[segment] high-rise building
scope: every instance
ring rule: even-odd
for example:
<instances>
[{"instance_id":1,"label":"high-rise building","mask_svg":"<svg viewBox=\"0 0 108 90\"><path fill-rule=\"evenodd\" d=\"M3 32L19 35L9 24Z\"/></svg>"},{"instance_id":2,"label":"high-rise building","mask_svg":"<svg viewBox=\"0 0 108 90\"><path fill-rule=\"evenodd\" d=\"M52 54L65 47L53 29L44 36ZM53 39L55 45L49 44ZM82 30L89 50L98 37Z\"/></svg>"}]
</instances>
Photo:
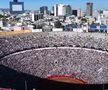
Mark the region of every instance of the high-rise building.
<instances>
[{"instance_id":1,"label":"high-rise building","mask_svg":"<svg viewBox=\"0 0 108 90\"><path fill-rule=\"evenodd\" d=\"M57 4L55 5L54 6L54 16L58 16L58 4Z\"/></svg>"},{"instance_id":2,"label":"high-rise building","mask_svg":"<svg viewBox=\"0 0 108 90\"><path fill-rule=\"evenodd\" d=\"M24 13L24 2L18 2L18 0L13 0L13 2L10 2L10 13L13 14L20 14Z\"/></svg>"},{"instance_id":3,"label":"high-rise building","mask_svg":"<svg viewBox=\"0 0 108 90\"><path fill-rule=\"evenodd\" d=\"M42 13L36 13L34 12L30 15L32 15L32 20L33 22L39 20L39 19L43 19L44 18Z\"/></svg>"},{"instance_id":4,"label":"high-rise building","mask_svg":"<svg viewBox=\"0 0 108 90\"><path fill-rule=\"evenodd\" d=\"M78 15L78 11L75 9L73 10L72 11L72 15L78 16L76 15Z\"/></svg>"},{"instance_id":5,"label":"high-rise building","mask_svg":"<svg viewBox=\"0 0 108 90\"><path fill-rule=\"evenodd\" d=\"M108 18L108 10L103 10L103 14L105 18Z\"/></svg>"},{"instance_id":6,"label":"high-rise building","mask_svg":"<svg viewBox=\"0 0 108 90\"><path fill-rule=\"evenodd\" d=\"M89 16L93 16L93 3L89 2L87 4L86 15Z\"/></svg>"},{"instance_id":7,"label":"high-rise building","mask_svg":"<svg viewBox=\"0 0 108 90\"><path fill-rule=\"evenodd\" d=\"M74 16L81 17L82 15L82 10L80 9L73 9L72 11L72 15L76 15Z\"/></svg>"},{"instance_id":8,"label":"high-rise building","mask_svg":"<svg viewBox=\"0 0 108 90\"><path fill-rule=\"evenodd\" d=\"M0 20L0 28L4 27L3 26L3 22L1 18Z\"/></svg>"},{"instance_id":9,"label":"high-rise building","mask_svg":"<svg viewBox=\"0 0 108 90\"><path fill-rule=\"evenodd\" d=\"M43 6L41 7L40 8L40 13L44 14L48 14L48 7L47 6Z\"/></svg>"},{"instance_id":10,"label":"high-rise building","mask_svg":"<svg viewBox=\"0 0 108 90\"><path fill-rule=\"evenodd\" d=\"M67 5L66 8L66 13L67 15L71 15L72 13L72 7L69 5Z\"/></svg>"},{"instance_id":11,"label":"high-rise building","mask_svg":"<svg viewBox=\"0 0 108 90\"><path fill-rule=\"evenodd\" d=\"M54 6L52 6L52 13L54 13Z\"/></svg>"},{"instance_id":12,"label":"high-rise building","mask_svg":"<svg viewBox=\"0 0 108 90\"><path fill-rule=\"evenodd\" d=\"M71 15L72 13L71 6L70 5L58 4L59 5L55 5L54 8L54 15L57 16L62 16Z\"/></svg>"}]
</instances>

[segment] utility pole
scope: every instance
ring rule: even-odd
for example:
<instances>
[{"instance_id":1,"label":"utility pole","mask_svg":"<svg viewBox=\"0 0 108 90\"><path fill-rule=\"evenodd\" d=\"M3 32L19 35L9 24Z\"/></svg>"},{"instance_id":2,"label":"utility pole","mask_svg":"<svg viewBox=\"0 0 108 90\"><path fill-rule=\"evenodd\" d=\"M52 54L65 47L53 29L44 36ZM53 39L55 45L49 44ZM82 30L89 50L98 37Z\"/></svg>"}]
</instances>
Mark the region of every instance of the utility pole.
<instances>
[{"instance_id":1,"label":"utility pole","mask_svg":"<svg viewBox=\"0 0 108 90\"><path fill-rule=\"evenodd\" d=\"M25 90L29 90L27 88L27 81L25 79Z\"/></svg>"}]
</instances>

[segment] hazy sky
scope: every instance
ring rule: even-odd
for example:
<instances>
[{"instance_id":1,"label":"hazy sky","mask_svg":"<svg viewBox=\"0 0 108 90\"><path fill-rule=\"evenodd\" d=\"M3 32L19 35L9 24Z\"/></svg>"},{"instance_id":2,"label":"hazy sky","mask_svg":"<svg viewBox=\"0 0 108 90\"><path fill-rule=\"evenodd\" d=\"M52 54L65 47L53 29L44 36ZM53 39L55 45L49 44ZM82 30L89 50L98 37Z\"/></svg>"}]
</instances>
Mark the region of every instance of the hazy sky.
<instances>
[{"instance_id":1,"label":"hazy sky","mask_svg":"<svg viewBox=\"0 0 108 90\"><path fill-rule=\"evenodd\" d=\"M47 5L51 10L51 7L55 4L61 4L59 3L65 4L69 4L74 8L82 8L84 11L86 7L86 3L89 2L93 2L94 4L94 9L108 9L108 0L18 0L21 1L25 2L25 9L31 9L35 10L39 9L40 6L44 6ZM13 1L11 0L0 0L0 8L8 8L9 6L9 1Z\"/></svg>"}]
</instances>

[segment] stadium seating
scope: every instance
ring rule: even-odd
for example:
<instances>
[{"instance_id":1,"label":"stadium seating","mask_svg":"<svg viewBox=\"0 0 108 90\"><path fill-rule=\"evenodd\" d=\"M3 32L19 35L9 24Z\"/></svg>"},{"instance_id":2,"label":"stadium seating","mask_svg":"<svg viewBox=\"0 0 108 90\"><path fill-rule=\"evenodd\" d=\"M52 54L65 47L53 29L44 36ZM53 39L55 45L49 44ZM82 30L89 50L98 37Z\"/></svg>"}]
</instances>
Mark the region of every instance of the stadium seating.
<instances>
[{"instance_id":1,"label":"stadium seating","mask_svg":"<svg viewBox=\"0 0 108 90\"><path fill-rule=\"evenodd\" d=\"M79 79L86 81L91 84L98 83L108 83L108 58L108 51L107 53L108 47L108 37L106 34L94 33L85 33L65 32L45 32L43 33L32 33L19 35L11 36L0 36L0 64L7 66L15 70L19 71L36 76L40 77L45 78L48 76L57 75L71 75Z\"/></svg>"}]
</instances>

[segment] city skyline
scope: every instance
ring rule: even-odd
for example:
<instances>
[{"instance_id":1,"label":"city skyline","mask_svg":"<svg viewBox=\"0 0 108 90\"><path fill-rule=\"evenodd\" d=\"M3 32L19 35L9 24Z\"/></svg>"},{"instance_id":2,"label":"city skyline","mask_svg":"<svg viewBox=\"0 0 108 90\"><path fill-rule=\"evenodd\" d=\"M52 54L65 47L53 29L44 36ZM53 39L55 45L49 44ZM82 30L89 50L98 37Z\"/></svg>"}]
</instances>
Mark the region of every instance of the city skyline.
<instances>
[{"instance_id":1,"label":"city skyline","mask_svg":"<svg viewBox=\"0 0 108 90\"><path fill-rule=\"evenodd\" d=\"M103 9L108 9L107 2L108 4L108 1L106 0L67 0L69 1L65 0L49 0L43 1L44 0L35 1L37 0L33 1L35 0L18 0L24 2L25 4L25 9L33 10L37 10L42 6L48 6L51 11L52 6L56 4L69 4L73 7L71 8L81 8L82 10L86 10L86 3L88 2L92 2L94 5L94 10ZM1 0L0 3L2 3L0 6L0 8L9 8L9 2L13 0Z\"/></svg>"}]
</instances>

